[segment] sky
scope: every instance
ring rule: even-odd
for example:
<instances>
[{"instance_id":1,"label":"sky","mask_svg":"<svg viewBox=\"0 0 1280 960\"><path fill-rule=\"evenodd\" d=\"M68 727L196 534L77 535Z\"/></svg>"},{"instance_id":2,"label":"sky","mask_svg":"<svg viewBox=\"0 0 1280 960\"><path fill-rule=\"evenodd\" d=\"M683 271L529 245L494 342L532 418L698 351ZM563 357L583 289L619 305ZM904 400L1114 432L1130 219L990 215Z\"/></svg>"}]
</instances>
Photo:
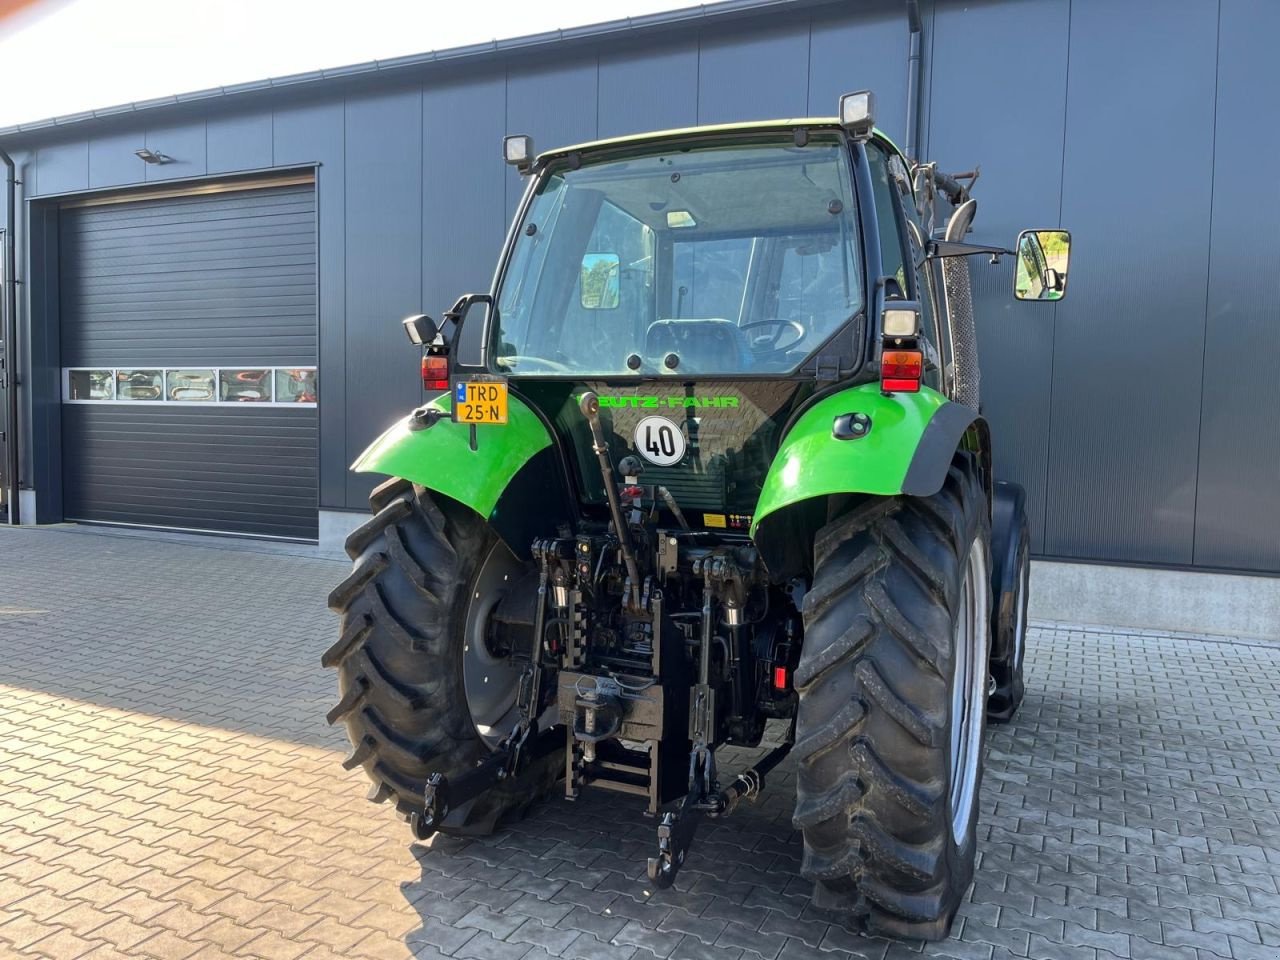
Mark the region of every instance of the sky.
<instances>
[{"instance_id":1,"label":"sky","mask_svg":"<svg viewBox=\"0 0 1280 960\"><path fill-rule=\"evenodd\" d=\"M554 4L488 0L175 0L0 0L0 127L171 94L577 26L695 5L692 0L559 0Z\"/></svg>"}]
</instances>

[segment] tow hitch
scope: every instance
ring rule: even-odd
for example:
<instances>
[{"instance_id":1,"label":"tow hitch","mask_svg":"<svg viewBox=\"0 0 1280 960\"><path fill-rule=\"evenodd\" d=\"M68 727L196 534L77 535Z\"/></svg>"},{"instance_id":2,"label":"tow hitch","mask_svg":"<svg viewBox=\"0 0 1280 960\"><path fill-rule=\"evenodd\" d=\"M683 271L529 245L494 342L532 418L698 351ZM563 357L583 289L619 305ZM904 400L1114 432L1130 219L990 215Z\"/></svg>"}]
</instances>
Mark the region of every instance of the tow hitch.
<instances>
[{"instance_id":1,"label":"tow hitch","mask_svg":"<svg viewBox=\"0 0 1280 960\"><path fill-rule=\"evenodd\" d=\"M453 780L439 773L433 773L427 780L424 792L424 808L422 813L412 812L409 821L414 836L419 840L426 840L436 832L451 810L461 806L517 773L527 761L540 758L554 751L562 743L558 732L550 730L535 732L536 723L526 727L518 726L515 732L477 766Z\"/></svg>"},{"instance_id":2,"label":"tow hitch","mask_svg":"<svg viewBox=\"0 0 1280 960\"><path fill-rule=\"evenodd\" d=\"M786 741L773 749L754 766L740 773L727 788L720 789L713 780L708 788L706 765L697 766L691 773L691 779L696 782L682 802L678 811L669 811L663 815L658 828L658 855L647 860L648 877L658 889L665 889L672 885L692 843L698 824L703 816L714 818L726 817L732 814L741 799L752 800L764 787L765 777L791 750L794 740L794 724ZM700 764L696 753L692 762ZM713 759L710 766L714 769Z\"/></svg>"},{"instance_id":3,"label":"tow hitch","mask_svg":"<svg viewBox=\"0 0 1280 960\"><path fill-rule=\"evenodd\" d=\"M690 759L688 791L677 810L664 813L658 828L658 854L647 862L648 878L660 889L671 887L690 847L702 816L716 818L731 815L741 799L754 797L763 787L765 777L790 751L794 742L794 719L786 740L763 757L759 763L738 775L727 788L721 790L717 778L713 740L716 714L715 691L710 682L713 614L719 607L731 632L731 657L737 658L738 629L745 598L743 575L731 556L723 553L712 553L697 563L694 570L704 578L698 681L692 690L690 714L690 739L694 741Z\"/></svg>"}]
</instances>

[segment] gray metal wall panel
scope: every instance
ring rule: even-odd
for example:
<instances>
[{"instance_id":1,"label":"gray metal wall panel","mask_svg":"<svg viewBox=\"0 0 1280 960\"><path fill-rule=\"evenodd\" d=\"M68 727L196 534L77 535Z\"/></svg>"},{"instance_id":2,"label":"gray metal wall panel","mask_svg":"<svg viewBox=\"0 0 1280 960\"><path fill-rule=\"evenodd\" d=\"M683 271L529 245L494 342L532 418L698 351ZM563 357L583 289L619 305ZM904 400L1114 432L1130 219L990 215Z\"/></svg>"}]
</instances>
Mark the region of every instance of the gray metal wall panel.
<instances>
[{"instance_id":1,"label":"gray metal wall panel","mask_svg":"<svg viewBox=\"0 0 1280 960\"><path fill-rule=\"evenodd\" d=\"M319 410L321 465L320 503L323 508L343 508L347 506L346 381L346 209L345 106L340 102L279 107L272 117L273 161L280 165L318 163L315 183L318 228L319 316L319 378L325 398Z\"/></svg>"},{"instance_id":2,"label":"gray metal wall panel","mask_svg":"<svg viewBox=\"0 0 1280 960\"><path fill-rule=\"evenodd\" d=\"M18 339L28 347L21 360L25 389L19 391L19 399L24 408L19 417L29 417L29 427L25 432L26 442L20 445L20 472L23 483L39 492L35 519L24 511L24 522L54 523L61 519L62 452L60 443L50 441L61 436L61 374L58 302L58 210L50 205L32 204L27 219L29 248L33 261L49 265L38 274L43 282L29 284L27 292L28 311L20 310L30 324Z\"/></svg>"},{"instance_id":3,"label":"gray metal wall panel","mask_svg":"<svg viewBox=\"0 0 1280 960\"><path fill-rule=\"evenodd\" d=\"M501 157L500 143L505 131L505 77L502 73L465 82L424 89L423 120L426 139L423 162L423 288L420 309L437 319L463 293L488 291L491 282L497 250L505 233L507 216L504 194L507 169ZM468 136L453 136L453 131L468 130Z\"/></svg>"},{"instance_id":4,"label":"gray metal wall panel","mask_svg":"<svg viewBox=\"0 0 1280 960\"><path fill-rule=\"evenodd\" d=\"M89 189L95 189L144 182L146 164L134 152L145 146L145 134L141 127L92 137L89 142Z\"/></svg>"},{"instance_id":5,"label":"gray metal wall panel","mask_svg":"<svg viewBox=\"0 0 1280 960\"><path fill-rule=\"evenodd\" d=\"M317 536L316 476L317 466L315 409L227 407L66 404L61 414L65 470L64 513L68 519L167 526L312 539Z\"/></svg>"},{"instance_id":6,"label":"gray metal wall panel","mask_svg":"<svg viewBox=\"0 0 1280 960\"><path fill-rule=\"evenodd\" d=\"M702 36L700 48L698 103L698 122L703 124L802 116L807 111L809 72L809 23L807 19L788 23L781 20L769 30L726 30Z\"/></svg>"},{"instance_id":7,"label":"gray metal wall panel","mask_svg":"<svg viewBox=\"0 0 1280 960\"><path fill-rule=\"evenodd\" d=\"M346 370L347 464L375 438L421 400L419 353L407 342L399 320L420 310L422 293L423 215L422 192L423 111L420 89L348 99L346 107ZM379 477L350 473L346 477L348 506L360 507Z\"/></svg>"},{"instance_id":8,"label":"gray metal wall panel","mask_svg":"<svg viewBox=\"0 0 1280 960\"><path fill-rule=\"evenodd\" d=\"M1275 410L1277 361L1280 355L1280 241L1275 228L1280 221L1280 193L1269 173L1258 174L1250 168L1261 158L1267 165L1280 154L1280 130L1273 121L1280 112L1280 88L1274 76L1274 39L1280 32L1280 7L1270 0L1223 0L1220 22L1212 230L1194 554L1196 564L1280 572L1280 420Z\"/></svg>"},{"instance_id":9,"label":"gray metal wall panel","mask_svg":"<svg viewBox=\"0 0 1280 960\"><path fill-rule=\"evenodd\" d=\"M201 120L194 123L153 128L148 128L146 136L146 148L168 156L170 161L162 164L144 164L147 182L181 179L204 175L208 172L207 161L207 133L205 121Z\"/></svg>"},{"instance_id":10,"label":"gray metal wall panel","mask_svg":"<svg viewBox=\"0 0 1280 960\"><path fill-rule=\"evenodd\" d=\"M76 141L42 147L38 150L34 170L37 179L32 193L50 194L84 190L88 188L89 178L89 160L88 145L86 141Z\"/></svg>"},{"instance_id":11,"label":"gray metal wall panel","mask_svg":"<svg viewBox=\"0 0 1280 960\"><path fill-rule=\"evenodd\" d=\"M1159 18L1140 0L1073 0L1071 14L1071 47L1063 191L1063 222L1074 236L1069 297L1057 306L1045 548L1052 555L1177 564L1192 563L1192 551L1210 203L1217 20L1216 0L1182 0L1164 4Z\"/></svg>"},{"instance_id":12,"label":"gray metal wall panel","mask_svg":"<svg viewBox=\"0 0 1280 960\"><path fill-rule=\"evenodd\" d=\"M315 364L316 351L315 232L313 188L309 185L65 209L60 226L62 366Z\"/></svg>"},{"instance_id":13,"label":"gray metal wall panel","mask_svg":"<svg viewBox=\"0 0 1280 960\"><path fill-rule=\"evenodd\" d=\"M1008 300L1008 270L975 262L986 407L997 434L996 469L1029 487L1038 551L1098 559L1235 566L1280 572L1275 526L1279 440L1261 419L1278 344L1266 314L1274 298L1276 194L1220 171L1214 180L1213 262L1209 264L1209 138L1187 134L1189 116L1211 116L1218 0L1176 0L1162 5L1158 19L1141 0L925 0L925 153L952 170L983 163L975 239L1008 242L1019 227L1061 222L1077 239L1070 298L1056 307L1017 306ZM319 89L277 93L269 130L262 108L228 100L208 123L163 121L146 132L136 116L89 137L88 188L141 183L144 178L316 162L319 231L322 497L325 507L361 507L366 481L348 481L346 465L368 438L417 400L416 355L403 342L395 320L412 309L436 313L455 296L489 280L506 220L525 182L495 163L500 133L530 131L540 147L655 127L786 114L830 114L839 93L865 85L877 90L882 127L903 142L907 30L898 0L864 0L798 14L785 8L710 30L667 33L425 76L420 110L388 108L380 119L360 103L414 99L417 90L371 97ZM1219 162L1274 153L1274 138L1262 122L1276 87L1261 70L1277 10L1264 0L1222 0L1221 74L1218 101ZM24 165L28 191L77 189L80 145L65 142ZM194 166L149 170L132 153L145 142ZM1169 158L1139 177L1117 175L1132 158ZM1063 105L1068 42L1071 63L1069 117ZM1244 353L1257 360L1243 373L1234 358ZM32 133L25 146L64 135ZM1206 272L1211 313L1205 343ZM1258 310L1241 309L1246 289ZM1199 394L1202 346L1206 390ZM1067 172L1060 180L1065 132Z\"/></svg>"},{"instance_id":14,"label":"gray metal wall panel","mask_svg":"<svg viewBox=\"0 0 1280 960\"><path fill-rule=\"evenodd\" d=\"M650 48L611 54L602 52L599 67L599 137L611 137L652 130L693 126L697 121L699 50L696 42L689 41L654 50Z\"/></svg>"},{"instance_id":15,"label":"gray metal wall panel","mask_svg":"<svg viewBox=\"0 0 1280 960\"><path fill-rule=\"evenodd\" d=\"M983 175L976 189L978 211L971 240L1008 246L1024 226L1057 226L1059 218L1067 76L1069 0L1027 0L1012 4L938 4L932 28L932 109L928 125L929 157L947 171L969 170L980 164ZM1049 444L1048 430L1056 307L1052 304L1019 303L1011 298L1013 258L991 267L986 258L972 257L970 263L982 369L981 392L984 412L993 427L995 468L999 477L1020 483L1027 491L1034 550L1043 553ZM974 90L1000 89L1000 97L975 99ZM974 56L979 49L1000 49L1001 56ZM1009 83L1009 77L1035 77L1034 83ZM1046 42L1026 44L1027 36L1046 37ZM1034 117L1034 136L1028 129L1028 117ZM1072 281L1071 299L1081 294Z\"/></svg>"},{"instance_id":16,"label":"gray metal wall panel","mask_svg":"<svg viewBox=\"0 0 1280 960\"><path fill-rule=\"evenodd\" d=\"M507 79L506 129L510 133L530 134L539 150L594 139L597 135L598 98L597 92L598 64L593 58L566 60L553 67L541 68L511 67ZM508 212L514 210L527 182L510 167L506 180L506 199Z\"/></svg>"},{"instance_id":17,"label":"gray metal wall panel","mask_svg":"<svg viewBox=\"0 0 1280 960\"><path fill-rule=\"evenodd\" d=\"M207 127L207 172L211 174L266 168L273 164L273 128L271 112L265 112L241 116L221 117L209 120Z\"/></svg>"},{"instance_id":18,"label":"gray metal wall panel","mask_svg":"<svg viewBox=\"0 0 1280 960\"><path fill-rule=\"evenodd\" d=\"M810 41L807 116L832 116L836 114L840 94L866 89L875 91L877 125L901 145L905 142L907 58L909 36L903 3L898 0L872 0L860 5L855 18L815 14Z\"/></svg>"}]
</instances>

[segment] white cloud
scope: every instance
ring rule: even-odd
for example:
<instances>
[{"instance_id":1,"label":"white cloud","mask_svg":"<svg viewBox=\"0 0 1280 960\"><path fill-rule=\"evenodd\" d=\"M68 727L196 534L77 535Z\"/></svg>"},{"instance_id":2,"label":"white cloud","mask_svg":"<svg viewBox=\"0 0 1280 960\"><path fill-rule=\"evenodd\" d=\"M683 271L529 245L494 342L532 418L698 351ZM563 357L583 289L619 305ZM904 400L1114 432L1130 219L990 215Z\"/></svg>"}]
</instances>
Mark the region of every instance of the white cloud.
<instances>
[{"instance_id":1,"label":"white cloud","mask_svg":"<svg viewBox=\"0 0 1280 960\"><path fill-rule=\"evenodd\" d=\"M688 6L690 0L560 0L553 6L506 0L466 0L446 3L436 0L130 0L42 0L14 17L0 32L0 126L183 92L623 18Z\"/></svg>"}]
</instances>

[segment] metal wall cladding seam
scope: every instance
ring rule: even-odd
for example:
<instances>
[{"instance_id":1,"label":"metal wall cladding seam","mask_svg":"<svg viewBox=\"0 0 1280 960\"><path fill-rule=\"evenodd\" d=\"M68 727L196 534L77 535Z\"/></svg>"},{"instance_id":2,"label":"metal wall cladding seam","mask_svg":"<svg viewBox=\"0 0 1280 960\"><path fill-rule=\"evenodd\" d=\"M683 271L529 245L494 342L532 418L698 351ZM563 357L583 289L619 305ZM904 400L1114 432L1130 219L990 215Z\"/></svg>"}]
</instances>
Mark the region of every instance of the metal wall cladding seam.
<instances>
[{"instance_id":1,"label":"metal wall cladding seam","mask_svg":"<svg viewBox=\"0 0 1280 960\"><path fill-rule=\"evenodd\" d=\"M1067 78L1069 0L1021 0L1015 3L981 4L938 3L935 11L932 41L932 103L927 130L928 158L950 173L981 167L982 175L973 193L979 203L970 241L1010 246L1021 228L1058 226ZM1048 430L1056 307L1051 304L1021 303L1012 299L1012 257L993 267L985 257L972 257L970 271L981 368L981 407L992 427L996 476L1021 484L1027 491L1034 551L1043 552L1049 435ZM975 90L1001 90L1000 97L975 98ZM974 52L996 49L1000 56L977 56ZM940 218L950 209L942 202ZM1072 228L1070 212L1064 225Z\"/></svg>"},{"instance_id":2,"label":"metal wall cladding seam","mask_svg":"<svg viewBox=\"0 0 1280 960\"><path fill-rule=\"evenodd\" d=\"M136 407L120 405L63 404L62 433L65 468L63 506L66 519L165 526L308 539L317 537L317 436L315 408L261 408L139 403Z\"/></svg>"},{"instance_id":3,"label":"metal wall cladding seam","mask_svg":"<svg viewBox=\"0 0 1280 960\"><path fill-rule=\"evenodd\" d=\"M858 4L857 18L851 18L846 11L814 11L809 42L806 116L835 116L841 94L864 89L872 90L875 97L876 124L905 149L906 82L907 74L906 56L908 37L904 0L866 0ZM924 0L922 14L928 15L929 0Z\"/></svg>"},{"instance_id":4,"label":"metal wall cladding seam","mask_svg":"<svg viewBox=\"0 0 1280 960\"><path fill-rule=\"evenodd\" d=\"M421 310L437 318L463 293L489 291L496 255L506 230L505 180L508 172L499 147L505 131L505 83L501 76L461 83L426 87L423 94L423 130L429 141L423 157L423 287ZM472 135L450 139L447 149L441 149L437 141L451 130L467 129Z\"/></svg>"},{"instance_id":5,"label":"metal wall cladding seam","mask_svg":"<svg viewBox=\"0 0 1280 960\"><path fill-rule=\"evenodd\" d=\"M315 365L317 353L315 203L312 185L63 209L59 225L60 269L61 363L63 367Z\"/></svg>"},{"instance_id":6,"label":"metal wall cladding seam","mask_svg":"<svg viewBox=\"0 0 1280 960\"><path fill-rule=\"evenodd\" d=\"M420 355L406 340L400 320L422 310L423 242L422 161L424 145L422 92L415 88L347 99L345 121L346 217L346 322L344 352L346 380L346 463L350 465L369 443L421 401ZM363 508L378 476L346 472L346 505ZM432 149L447 149L436 142Z\"/></svg>"},{"instance_id":7,"label":"metal wall cladding seam","mask_svg":"<svg viewBox=\"0 0 1280 960\"><path fill-rule=\"evenodd\" d=\"M1069 85L1063 189L1063 225L1073 230L1073 247L1067 298L1057 305L1050 428L1045 552L1051 555L1163 564L1190 564L1193 559L1193 532L1208 259L1218 0L1184 0L1162 6L1162 16L1151 17L1151 4L1137 0L1072 0Z\"/></svg>"},{"instance_id":8,"label":"metal wall cladding seam","mask_svg":"<svg viewBox=\"0 0 1280 960\"><path fill-rule=\"evenodd\" d=\"M507 133L531 135L538 151L595 139L598 134L599 97L598 88L599 58L591 57L562 58L552 66L547 65L511 67L506 76L505 120ZM528 182L512 167L508 167L506 178L506 204L509 217L515 210Z\"/></svg>"},{"instance_id":9,"label":"metal wall cladding seam","mask_svg":"<svg viewBox=\"0 0 1280 960\"><path fill-rule=\"evenodd\" d=\"M319 379L325 398L319 409L321 470L320 498L322 507L345 508L347 492L346 397L346 203L345 109L342 102L281 106L271 113L271 155L276 165L316 164L317 241L318 251ZM210 160L225 149L216 141L227 129L210 124Z\"/></svg>"},{"instance_id":10,"label":"metal wall cladding seam","mask_svg":"<svg viewBox=\"0 0 1280 960\"><path fill-rule=\"evenodd\" d=\"M613 137L654 130L688 127L696 124L699 53L697 41L693 38L681 43L674 43L659 50L645 48L600 58L599 75L598 136Z\"/></svg>"},{"instance_id":11,"label":"metal wall cladding seam","mask_svg":"<svg viewBox=\"0 0 1280 960\"><path fill-rule=\"evenodd\" d=\"M803 116L808 106L810 24L808 20L789 22L781 18L776 26L768 31L746 30L706 32L701 38L697 98L699 124L707 124ZM831 115L837 106L833 104L822 115Z\"/></svg>"},{"instance_id":12,"label":"metal wall cladding seam","mask_svg":"<svg viewBox=\"0 0 1280 960\"><path fill-rule=\"evenodd\" d=\"M1280 363L1280 257L1280 191L1270 177L1245 171L1255 159L1280 156L1280 127L1267 119L1280 115L1280 87L1274 77L1274 38L1280 34L1280 6L1268 0L1225 0L1220 22L1212 234L1196 510L1194 562L1201 565L1280 572L1280 417L1276 413L1277 368Z\"/></svg>"}]
</instances>

